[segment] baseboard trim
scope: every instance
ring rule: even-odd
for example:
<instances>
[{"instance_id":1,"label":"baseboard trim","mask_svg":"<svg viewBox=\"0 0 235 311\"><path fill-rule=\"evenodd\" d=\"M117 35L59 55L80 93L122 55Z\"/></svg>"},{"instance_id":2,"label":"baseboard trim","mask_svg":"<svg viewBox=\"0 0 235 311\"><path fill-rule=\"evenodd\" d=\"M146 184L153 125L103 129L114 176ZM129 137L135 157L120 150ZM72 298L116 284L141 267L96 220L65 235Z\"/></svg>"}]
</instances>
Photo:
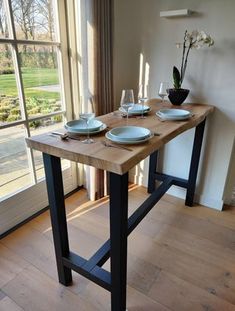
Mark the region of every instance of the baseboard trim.
<instances>
[{"instance_id":1,"label":"baseboard trim","mask_svg":"<svg viewBox=\"0 0 235 311\"><path fill-rule=\"evenodd\" d=\"M223 210L224 202L223 200L220 200L209 197L204 195L200 195L196 194L195 196L195 200L200 204L207 207L221 211Z\"/></svg>"},{"instance_id":2,"label":"baseboard trim","mask_svg":"<svg viewBox=\"0 0 235 311\"><path fill-rule=\"evenodd\" d=\"M224 203L224 202L225 201L216 199L203 195L199 194L195 194L195 202L196 202L201 205L205 206L209 208L215 209L221 211L222 211ZM172 186L167 192L167 194L174 196L178 198L185 199L186 193L186 189L176 186ZM129 181L142 186L146 186L143 181L144 181L143 177L135 174L130 174L129 177Z\"/></svg>"}]
</instances>

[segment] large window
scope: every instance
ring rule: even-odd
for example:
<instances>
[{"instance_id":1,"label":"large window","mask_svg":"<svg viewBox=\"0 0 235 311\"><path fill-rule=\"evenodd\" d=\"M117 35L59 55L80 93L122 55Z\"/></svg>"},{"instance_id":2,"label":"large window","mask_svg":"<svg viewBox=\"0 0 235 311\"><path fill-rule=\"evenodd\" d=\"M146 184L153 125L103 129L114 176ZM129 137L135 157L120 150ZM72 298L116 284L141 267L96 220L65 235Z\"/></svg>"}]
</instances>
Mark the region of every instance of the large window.
<instances>
[{"instance_id":1,"label":"large window","mask_svg":"<svg viewBox=\"0 0 235 311\"><path fill-rule=\"evenodd\" d=\"M58 4L63 1L43 0L0 0L0 200L31 186L36 184L44 178L44 174L41 153L27 149L24 138L63 126L66 110L63 77L63 56L61 52L61 33L58 26L59 15ZM68 161L63 161L64 168L69 165Z\"/></svg>"}]
</instances>

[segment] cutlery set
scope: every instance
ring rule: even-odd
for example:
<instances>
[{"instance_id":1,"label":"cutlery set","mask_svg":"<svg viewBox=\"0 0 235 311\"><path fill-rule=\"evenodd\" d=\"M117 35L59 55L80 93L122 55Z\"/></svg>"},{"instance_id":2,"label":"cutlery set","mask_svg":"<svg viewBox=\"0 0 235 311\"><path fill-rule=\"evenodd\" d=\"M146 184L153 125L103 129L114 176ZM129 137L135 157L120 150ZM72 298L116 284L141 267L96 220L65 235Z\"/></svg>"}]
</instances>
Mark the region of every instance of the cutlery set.
<instances>
[{"instance_id":1,"label":"cutlery set","mask_svg":"<svg viewBox=\"0 0 235 311\"><path fill-rule=\"evenodd\" d=\"M61 140L65 141L69 141L67 140L72 139L80 141L81 139L79 137L75 137L77 138L71 136L67 133L57 132L53 132L48 135L53 136L57 136L61 138ZM129 148L124 146L116 145L111 144L106 141L101 141L102 145L104 145L106 147L110 147L122 149L129 151L131 151L133 150Z\"/></svg>"},{"instance_id":2,"label":"cutlery set","mask_svg":"<svg viewBox=\"0 0 235 311\"><path fill-rule=\"evenodd\" d=\"M80 137L75 137L68 134L70 133L55 132L53 132L48 135L53 136L58 136L62 139L60 140L66 140L71 139L80 141Z\"/></svg>"},{"instance_id":3,"label":"cutlery set","mask_svg":"<svg viewBox=\"0 0 235 311\"><path fill-rule=\"evenodd\" d=\"M70 139L74 140L81 141L81 138L77 136L77 137L72 136L68 133L56 132L52 132L48 135L52 136L56 136L60 137L60 139L64 141L68 141ZM105 141L101 141L101 144L106 147L109 147L121 149L129 151L133 151L132 149L121 145L112 144L104 140ZM151 135L154 136L159 136L162 134L155 132L151 132Z\"/></svg>"}]
</instances>

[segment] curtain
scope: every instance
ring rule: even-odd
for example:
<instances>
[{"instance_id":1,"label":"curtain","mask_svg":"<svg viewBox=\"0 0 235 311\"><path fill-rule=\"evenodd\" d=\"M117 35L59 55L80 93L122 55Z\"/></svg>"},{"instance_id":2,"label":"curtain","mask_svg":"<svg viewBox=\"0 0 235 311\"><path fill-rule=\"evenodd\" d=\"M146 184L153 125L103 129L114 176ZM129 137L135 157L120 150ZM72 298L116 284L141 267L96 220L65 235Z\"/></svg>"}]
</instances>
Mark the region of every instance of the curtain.
<instances>
[{"instance_id":1,"label":"curtain","mask_svg":"<svg viewBox=\"0 0 235 311\"><path fill-rule=\"evenodd\" d=\"M112 53L113 44L112 40L113 38L112 34L113 12L113 7L112 0L94 0L94 13L95 43L95 68L96 72L94 73L95 89L95 111L97 115L102 115L111 112L113 109L113 87L112 66L113 62Z\"/></svg>"},{"instance_id":2,"label":"curtain","mask_svg":"<svg viewBox=\"0 0 235 311\"><path fill-rule=\"evenodd\" d=\"M81 78L82 80L80 84L81 99L81 105L90 105L97 116L105 114L113 111L113 72L112 67L113 63L112 50L113 9L113 0L81 0L80 14L81 22L80 38L81 42ZM84 166L85 174L85 185L88 191L89 199L95 200L100 198L107 194L107 175L104 171L87 166Z\"/></svg>"}]
</instances>

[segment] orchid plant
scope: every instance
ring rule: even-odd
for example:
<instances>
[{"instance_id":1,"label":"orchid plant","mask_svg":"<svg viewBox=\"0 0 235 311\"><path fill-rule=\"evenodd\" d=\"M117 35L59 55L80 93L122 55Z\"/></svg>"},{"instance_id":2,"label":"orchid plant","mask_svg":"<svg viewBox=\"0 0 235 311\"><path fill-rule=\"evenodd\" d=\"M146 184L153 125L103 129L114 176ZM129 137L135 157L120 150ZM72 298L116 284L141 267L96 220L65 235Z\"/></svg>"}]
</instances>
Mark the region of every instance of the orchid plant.
<instances>
[{"instance_id":1,"label":"orchid plant","mask_svg":"<svg viewBox=\"0 0 235 311\"><path fill-rule=\"evenodd\" d=\"M187 65L189 53L192 48L199 49L204 46L208 46L209 47L213 45L214 41L211 37L211 36L207 34L203 31L199 31L195 30L190 33L186 30L184 36L184 40L183 44L179 43L175 45L179 48L183 45L183 49L182 58L180 72L177 67L173 66L173 74L174 88L176 89L180 89L183 82Z\"/></svg>"}]
</instances>

